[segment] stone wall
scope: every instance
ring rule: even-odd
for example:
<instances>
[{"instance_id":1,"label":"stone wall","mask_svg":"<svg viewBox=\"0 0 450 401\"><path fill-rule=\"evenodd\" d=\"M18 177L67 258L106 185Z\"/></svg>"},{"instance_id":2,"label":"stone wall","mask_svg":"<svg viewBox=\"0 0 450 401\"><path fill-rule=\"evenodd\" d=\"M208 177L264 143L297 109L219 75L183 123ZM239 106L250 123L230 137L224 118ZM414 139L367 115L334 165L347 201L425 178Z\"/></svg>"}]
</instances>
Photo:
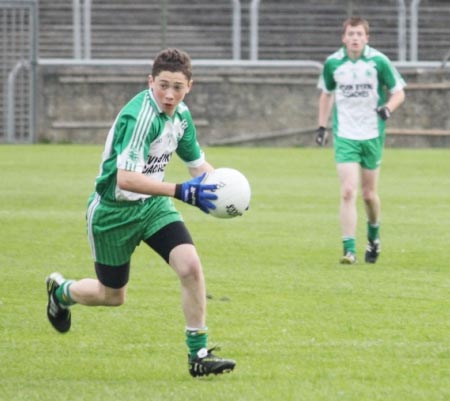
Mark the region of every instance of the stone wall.
<instances>
[{"instance_id":1,"label":"stone wall","mask_svg":"<svg viewBox=\"0 0 450 401\"><path fill-rule=\"evenodd\" d=\"M194 88L186 99L198 128L199 141L205 145L221 144L303 146L313 145L312 129L316 128L318 93L316 87L319 70L311 68L273 67L194 67ZM103 143L114 118L124 104L138 92L146 88L149 67L143 66L130 67L120 66L44 66L39 68L38 121L38 141L50 142ZM450 146L450 70L401 69L402 73L408 83L406 103L394 114L389 122L388 146Z\"/></svg>"}]
</instances>

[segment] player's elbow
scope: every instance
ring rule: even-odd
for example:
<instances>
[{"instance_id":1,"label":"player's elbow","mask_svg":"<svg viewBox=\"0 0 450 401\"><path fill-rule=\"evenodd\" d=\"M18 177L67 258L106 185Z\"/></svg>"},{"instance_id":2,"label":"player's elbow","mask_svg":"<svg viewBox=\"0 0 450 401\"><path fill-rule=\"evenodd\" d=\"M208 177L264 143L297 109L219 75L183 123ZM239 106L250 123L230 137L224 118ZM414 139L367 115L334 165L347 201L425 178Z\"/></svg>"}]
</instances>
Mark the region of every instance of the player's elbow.
<instances>
[{"instance_id":1,"label":"player's elbow","mask_svg":"<svg viewBox=\"0 0 450 401\"><path fill-rule=\"evenodd\" d=\"M406 91L402 90L400 91L399 91L398 95L398 99L397 99L399 103L399 105L403 103L405 100L405 92Z\"/></svg>"},{"instance_id":2,"label":"player's elbow","mask_svg":"<svg viewBox=\"0 0 450 401\"><path fill-rule=\"evenodd\" d=\"M399 107L405 100L405 93L403 89L399 91L394 93L392 96L391 101L388 103L392 103L392 108L389 109L392 111L393 111Z\"/></svg>"},{"instance_id":3,"label":"player's elbow","mask_svg":"<svg viewBox=\"0 0 450 401\"><path fill-rule=\"evenodd\" d=\"M124 170L119 169L117 172L117 185L121 190L132 191L133 189L133 182L134 184L133 175L135 173Z\"/></svg>"}]
</instances>

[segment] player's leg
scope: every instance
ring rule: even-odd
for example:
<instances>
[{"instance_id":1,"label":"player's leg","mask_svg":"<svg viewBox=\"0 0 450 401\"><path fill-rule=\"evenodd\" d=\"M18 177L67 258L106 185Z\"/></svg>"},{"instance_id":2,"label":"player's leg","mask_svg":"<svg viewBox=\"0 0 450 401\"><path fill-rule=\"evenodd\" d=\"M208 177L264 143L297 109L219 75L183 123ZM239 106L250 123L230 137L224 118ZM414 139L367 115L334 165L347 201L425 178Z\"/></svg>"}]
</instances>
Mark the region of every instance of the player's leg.
<instances>
[{"instance_id":1,"label":"player's leg","mask_svg":"<svg viewBox=\"0 0 450 401\"><path fill-rule=\"evenodd\" d=\"M381 203L378 191L378 185L380 173L380 168L384 143L384 139L381 137L366 141L363 145L364 147L364 157L362 161L361 183L362 191L362 197L364 202L367 218L367 234L368 242L365 254L365 261L369 263L375 263L381 251L381 244L379 232L380 226Z\"/></svg>"},{"instance_id":2,"label":"player's leg","mask_svg":"<svg viewBox=\"0 0 450 401\"><path fill-rule=\"evenodd\" d=\"M366 213L367 215L368 223L372 225L378 225L380 218L381 204L378 192L379 168L373 170L369 170L364 168L361 171L361 176L362 196L365 206Z\"/></svg>"},{"instance_id":3,"label":"player's leg","mask_svg":"<svg viewBox=\"0 0 450 401\"><path fill-rule=\"evenodd\" d=\"M129 263L119 266L109 266L96 263L96 270L98 279L86 278L78 281L72 280L67 280L59 273L53 273L47 277L46 281L48 294L47 315L50 322L57 331L64 333L70 329L71 323L71 314L70 307L77 303L88 306L121 306L125 301L127 285L129 274Z\"/></svg>"},{"instance_id":4,"label":"player's leg","mask_svg":"<svg viewBox=\"0 0 450 401\"><path fill-rule=\"evenodd\" d=\"M135 203L128 206L123 206L101 201L97 195L89 204L87 216L88 237L94 262L97 279L87 278L73 283L69 288L73 302L91 306L119 306L125 302L127 286L129 280L131 256L140 241L139 234L141 229L140 218L143 208L142 203Z\"/></svg>"},{"instance_id":5,"label":"player's leg","mask_svg":"<svg viewBox=\"0 0 450 401\"><path fill-rule=\"evenodd\" d=\"M130 263L128 262L120 266L110 266L98 263L95 263L95 266L98 279L88 278L73 282L69 288L70 296L73 302L88 306L119 306L125 303L126 297L127 285L129 278Z\"/></svg>"},{"instance_id":6,"label":"player's leg","mask_svg":"<svg viewBox=\"0 0 450 401\"><path fill-rule=\"evenodd\" d=\"M356 203L359 178L359 173L360 167L358 163L352 162L346 163L338 163L337 168L340 185L340 218L343 246L343 256L340 261L342 264L352 264L356 262L356 238L357 216L357 207Z\"/></svg>"},{"instance_id":7,"label":"player's leg","mask_svg":"<svg viewBox=\"0 0 450 401\"><path fill-rule=\"evenodd\" d=\"M340 185L340 218L343 246L343 256L339 261L344 264L351 264L356 263L356 237L357 215L357 209L356 205L359 177L361 157L362 152L361 147L361 141L346 139L335 136L334 141L335 157Z\"/></svg>"},{"instance_id":8,"label":"player's leg","mask_svg":"<svg viewBox=\"0 0 450 401\"><path fill-rule=\"evenodd\" d=\"M194 377L212 374L219 374L232 371L236 365L235 360L225 359L212 353L213 349L208 349L207 344L207 328L205 324L206 308L206 295L205 284L202 267L196 250L194 246L189 244L181 244L176 247L170 252L169 263L175 271L180 279L182 290L182 303L187 325L186 330L186 340L189 350L188 362L190 374Z\"/></svg>"},{"instance_id":9,"label":"player's leg","mask_svg":"<svg viewBox=\"0 0 450 401\"><path fill-rule=\"evenodd\" d=\"M365 255L365 261L369 263L375 263L381 251L381 243L379 233L380 223L381 203L377 188L378 186L379 173L380 169L379 168L372 170L362 169L362 196L364 201L367 218L367 232L368 242Z\"/></svg>"},{"instance_id":10,"label":"player's leg","mask_svg":"<svg viewBox=\"0 0 450 401\"><path fill-rule=\"evenodd\" d=\"M182 221L175 221L163 227L145 241L154 250L173 268L180 280L181 288L182 307L186 323L186 341L189 351L189 370L192 376L199 376L224 373L233 370L235 365L234 361L221 358L213 354L208 348L208 330L206 326L206 295L205 282L201 262L188 230Z\"/></svg>"},{"instance_id":11,"label":"player's leg","mask_svg":"<svg viewBox=\"0 0 450 401\"><path fill-rule=\"evenodd\" d=\"M94 260L97 279L87 278L78 281L66 280L60 273L53 273L47 277L46 281L48 298L47 311L48 319L55 329L62 333L66 332L70 329L71 321L70 306L76 303L91 306L117 306L124 303L129 275L131 255L139 242L138 236L134 230L139 230L136 217L139 211L138 206L124 207L117 207L102 204L97 197L92 200L88 209L87 220L89 239Z\"/></svg>"},{"instance_id":12,"label":"player's leg","mask_svg":"<svg viewBox=\"0 0 450 401\"><path fill-rule=\"evenodd\" d=\"M192 239L184 223L180 221L176 221L162 227L160 230L145 240L145 243L161 256L174 270L179 278L181 286L181 297L182 307L188 331L198 332L192 336L187 335L187 344L191 353L196 353L199 349L207 347L207 340L208 336L205 322L206 314L206 296L205 283L201 263Z\"/></svg>"},{"instance_id":13,"label":"player's leg","mask_svg":"<svg viewBox=\"0 0 450 401\"><path fill-rule=\"evenodd\" d=\"M194 328L205 328L206 303L206 297L205 282L202 267L198 255L194 246L190 244L180 244L171 250L169 260L169 264L174 270L178 276L181 284L181 289L182 305L187 327Z\"/></svg>"}]
</instances>

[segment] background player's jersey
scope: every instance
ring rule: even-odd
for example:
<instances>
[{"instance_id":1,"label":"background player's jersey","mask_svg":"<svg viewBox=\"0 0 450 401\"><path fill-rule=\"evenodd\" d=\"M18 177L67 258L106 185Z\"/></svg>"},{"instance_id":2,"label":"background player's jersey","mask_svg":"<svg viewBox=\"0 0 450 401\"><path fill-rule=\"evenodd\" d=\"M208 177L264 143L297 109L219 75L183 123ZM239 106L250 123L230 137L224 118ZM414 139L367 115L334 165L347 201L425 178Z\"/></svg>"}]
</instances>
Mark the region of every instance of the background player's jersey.
<instances>
[{"instance_id":1,"label":"background player's jersey","mask_svg":"<svg viewBox=\"0 0 450 401\"><path fill-rule=\"evenodd\" d=\"M386 102L385 87L393 94L405 87L405 82L387 57L380 52L366 45L360 58L356 60L349 59L345 46L327 58L319 81L318 88L327 93L334 93L333 124L333 131L337 136L349 139L362 140L374 138L384 134L385 123L377 115L375 109Z\"/></svg>"},{"instance_id":2,"label":"background player's jersey","mask_svg":"<svg viewBox=\"0 0 450 401\"><path fill-rule=\"evenodd\" d=\"M121 110L109 132L103 154L99 175L96 180L96 192L104 199L111 201L133 201L147 198L150 196L122 190L117 186L117 169L142 173L160 181L164 180L165 168L175 151L184 162L190 167L195 167L201 165L205 159L197 140L195 127L189 110L183 102L179 104L172 118L165 114L158 106L151 90L145 90L137 95Z\"/></svg>"}]
</instances>

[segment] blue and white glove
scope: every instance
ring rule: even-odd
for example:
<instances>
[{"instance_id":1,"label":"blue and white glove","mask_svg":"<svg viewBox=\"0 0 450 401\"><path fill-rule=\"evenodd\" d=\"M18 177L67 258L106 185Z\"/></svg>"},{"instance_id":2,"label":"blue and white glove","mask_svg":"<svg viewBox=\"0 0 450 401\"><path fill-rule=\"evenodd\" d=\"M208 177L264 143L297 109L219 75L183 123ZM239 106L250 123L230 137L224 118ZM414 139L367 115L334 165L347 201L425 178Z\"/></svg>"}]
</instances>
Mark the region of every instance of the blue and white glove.
<instances>
[{"instance_id":1,"label":"blue and white glove","mask_svg":"<svg viewBox=\"0 0 450 401\"><path fill-rule=\"evenodd\" d=\"M209 213L209 209L214 209L217 207L210 200L217 200L217 195L213 193L217 188L217 184L203 184L201 183L207 173L202 174L202 175L180 184L176 184L175 194L175 198L194 206L196 206L206 213Z\"/></svg>"}]
</instances>

